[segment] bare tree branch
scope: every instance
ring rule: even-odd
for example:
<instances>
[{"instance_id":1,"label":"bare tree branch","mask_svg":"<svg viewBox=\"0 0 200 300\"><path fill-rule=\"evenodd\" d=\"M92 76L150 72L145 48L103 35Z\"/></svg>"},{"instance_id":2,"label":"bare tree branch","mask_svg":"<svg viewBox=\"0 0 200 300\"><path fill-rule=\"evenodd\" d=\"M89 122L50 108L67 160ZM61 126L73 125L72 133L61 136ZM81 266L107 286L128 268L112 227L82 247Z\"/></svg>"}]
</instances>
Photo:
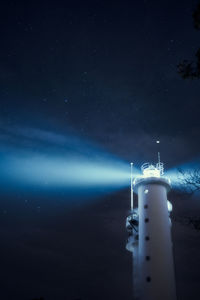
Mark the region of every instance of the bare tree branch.
<instances>
[{"instance_id":1,"label":"bare tree branch","mask_svg":"<svg viewBox=\"0 0 200 300\"><path fill-rule=\"evenodd\" d=\"M183 192L188 194L193 195L195 192L200 191L200 169L195 169L184 171L182 169L178 169L179 175L178 174L179 187Z\"/></svg>"}]
</instances>

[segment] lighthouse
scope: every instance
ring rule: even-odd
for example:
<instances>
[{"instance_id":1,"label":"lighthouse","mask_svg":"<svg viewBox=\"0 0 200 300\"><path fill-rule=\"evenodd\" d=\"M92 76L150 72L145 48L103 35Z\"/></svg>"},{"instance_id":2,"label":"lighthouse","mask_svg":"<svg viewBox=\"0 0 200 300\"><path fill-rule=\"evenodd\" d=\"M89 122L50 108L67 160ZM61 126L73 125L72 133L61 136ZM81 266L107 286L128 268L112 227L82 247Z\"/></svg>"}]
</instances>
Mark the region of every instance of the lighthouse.
<instances>
[{"instance_id":1,"label":"lighthouse","mask_svg":"<svg viewBox=\"0 0 200 300\"><path fill-rule=\"evenodd\" d=\"M145 300L154 300L158 299L167 300L176 300L175 276L174 271L173 252L173 248L171 236L171 227L170 212L172 208L171 204L167 199L167 194L171 187L169 179L164 176L164 171L163 164L159 161L156 165L148 163L143 164L141 168L142 172L142 176L135 178L133 185L133 189L138 195L138 208L133 208L130 215L127 217L126 226L129 233L129 236L126 248L133 253L133 275L134 299Z\"/></svg>"}]
</instances>

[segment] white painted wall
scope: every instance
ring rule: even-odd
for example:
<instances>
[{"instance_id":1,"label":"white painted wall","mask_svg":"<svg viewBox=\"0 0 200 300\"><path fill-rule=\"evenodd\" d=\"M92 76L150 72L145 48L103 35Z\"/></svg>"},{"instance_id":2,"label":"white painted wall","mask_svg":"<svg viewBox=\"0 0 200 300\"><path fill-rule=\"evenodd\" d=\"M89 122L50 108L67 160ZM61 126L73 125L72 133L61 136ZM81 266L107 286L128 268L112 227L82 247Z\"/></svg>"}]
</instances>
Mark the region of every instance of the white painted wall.
<instances>
[{"instance_id":1,"label":"white painted wall","mask_svg":"<svg viewBox=\"0 0 200 300\"><path fill-rule=\"evenodd\" d=\"M167 186L163 178L153 178L152 182L148 179L139 179L139 183L136 182L136 189L138 192L139 218L139 264L138 268L139 272L139 276L141 300L175 300L176 298L174 268L172 248L170 219L169 221L167 202Z\"/></svg>"}]
</instances>

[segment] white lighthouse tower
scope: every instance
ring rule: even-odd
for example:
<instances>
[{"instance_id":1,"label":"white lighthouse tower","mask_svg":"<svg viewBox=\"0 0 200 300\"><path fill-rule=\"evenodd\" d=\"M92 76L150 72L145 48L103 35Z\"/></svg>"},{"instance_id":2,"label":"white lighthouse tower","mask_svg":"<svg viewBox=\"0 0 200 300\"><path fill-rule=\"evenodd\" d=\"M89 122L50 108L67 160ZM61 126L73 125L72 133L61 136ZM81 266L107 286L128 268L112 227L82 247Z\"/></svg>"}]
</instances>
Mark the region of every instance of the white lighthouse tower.
<instances>
[{"instance_id":1,"label":"white lighthouse tower","mask_svg":"<svg viewBox=\"0 0 200 300\"><path fill-rule=\"evenodd\" d=\"M138 209L133 209L127 219L126 226L129 232L129 238L126 248L132 252L133 252L133 269L134 291L134 299L147 300L176 300L175 277L174 272L173 253L171 237L171 221L169 215L172 206L167 199L167 193L170 189L170 180L163 176L164 171L163 164L159 162L155 165L146 163L142 165L142 176L135 178L133 186L134 190L138 195Z\"/></svg>"}]
</instances>

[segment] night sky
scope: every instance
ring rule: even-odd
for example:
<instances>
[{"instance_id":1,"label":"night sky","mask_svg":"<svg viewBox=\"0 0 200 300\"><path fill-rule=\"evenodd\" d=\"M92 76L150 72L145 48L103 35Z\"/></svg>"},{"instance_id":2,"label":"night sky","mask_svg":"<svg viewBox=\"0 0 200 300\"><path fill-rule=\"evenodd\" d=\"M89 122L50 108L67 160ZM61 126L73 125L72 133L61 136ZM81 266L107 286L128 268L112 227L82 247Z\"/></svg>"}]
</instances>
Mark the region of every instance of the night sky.
<instances>
[{"instance_id":1,"label":"night sky","mask_svg":"<svg viewBox=\"0 0 200 300\"><path fill-rule=\"evenodd\" d=\"M194 0L172 1L99 1L2 1L0 9L0 26L1 36L0 59L0 167L1 190L0 194L1 284L0 299L5 300L26 300L43 297L47 300L108 300L132 300L132 265L131 254L125 250L126 238L125 221L129 208L129 192L127 184L116 184L115 173L120 183L132 160L138 169L146 161L156 162L157 151L161 151L161 159L168 170L190 164L199 164L200 98L200 79L182 79L177 70L177 66L183 59L193 59L199 46L200 32L194 28L192 14L198 3ZM199 232L184 222L173 221L173 235L178 295L180 300L198 299L200 275L198 264L200 257L200 247ZM181 219L191 216L199 217L200 211L200 202L198 198L180 199L171 193L170 198L174 207L174 216ZM65 168L70 170L65 184ZM73 167L75 162L80 162L80 169ZM110 177L105 177L104 170Z\"/></svg>"}]
</instances>

